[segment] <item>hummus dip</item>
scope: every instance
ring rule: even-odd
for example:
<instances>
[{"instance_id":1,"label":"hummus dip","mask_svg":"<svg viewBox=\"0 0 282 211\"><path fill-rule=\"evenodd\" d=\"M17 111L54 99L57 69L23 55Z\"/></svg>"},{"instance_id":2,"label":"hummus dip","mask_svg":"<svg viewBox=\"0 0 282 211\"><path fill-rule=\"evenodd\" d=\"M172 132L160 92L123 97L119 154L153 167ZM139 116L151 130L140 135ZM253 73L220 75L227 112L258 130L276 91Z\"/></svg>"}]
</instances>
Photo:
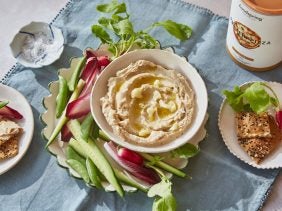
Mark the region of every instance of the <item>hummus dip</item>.
<instances>
[{"instance_id":1,"label":"hummus dip","mask_svg":"<svg viewBox=\"0 0 282 211\"><path fill-rule=\"evenodd\" d=\"M187 130L191 123L194 111L194 93L185 77L174 70L170 70L146 60L140 60L117 72L116 77L111 77L108 82L108 90L107 95L101 98L102 111L107 121L112 128L114 133L126 141L133 144L143 146L155 146L165 144L173 140L181 135Z\"/></svg>"}]
</instances>

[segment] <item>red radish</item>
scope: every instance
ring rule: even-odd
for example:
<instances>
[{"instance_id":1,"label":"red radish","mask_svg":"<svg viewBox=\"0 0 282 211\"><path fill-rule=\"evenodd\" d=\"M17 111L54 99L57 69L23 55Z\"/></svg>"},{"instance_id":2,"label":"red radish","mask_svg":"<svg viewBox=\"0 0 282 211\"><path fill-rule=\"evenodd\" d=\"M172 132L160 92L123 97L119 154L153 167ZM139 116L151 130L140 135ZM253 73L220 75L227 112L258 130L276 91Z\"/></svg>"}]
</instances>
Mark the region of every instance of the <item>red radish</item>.
<instances>
[{"instance_id":1,"label":"red radish","mask_svg":"<svg viewBox=\"0 0 282 211\"><path fill-rule=\"evenodd\" d=\"M91 57L96 57L95 52L93 50L89 49L87 49L85 53L86 55L86 57L87 59Z\"/></svg>"},{"instance_id":2,"label":"red radish","mask_svg":"<svg viewBox=\"0 0 282 211\"><path fill-rule=\"evenodd\" d=\"M2 107L0 110L0 116L10 119L22 119L23 117L19 112L12 108L6 105L7 106Z\"/></svg>"},{"instance_id":3,"label":"red radish","mask_svg":"<svg viewBox=\"0 0 282 211\"><path fill-rule=\"evenodd\" d=\"M89 113L90 111L90 93L87 94L82 96L75 100L71 102L67 105L66 113L66 117L70 119L77 119Z\"/></svg>"},{"instance_id":4,"label":"red radish","mask_svg":"<svg viewBox=\"0 0 282 211\"><path fill-rule=\"evenodd\" d=\"M99 69L97 67L91 74L88 78L86 82L86 84L83 89L80 95L81 96L83 96L87 94L91 93L91 91L96 79L96 75L99 73Z\"/></svg>"},{"instance_id":5,"label":"red radish","mask_svg":"<svg viewBox=\"0 0 282 211\"><path fill-rule=\"evenodd\" d=\"M282 110L278 111L276 113L276 122L277 122L280 129L282 129Z\"/></svg>"},{"instance_id":6,"label":"red radish","mask_svg":"<svg viewBox=\"0 0 282 211\"><path fill-rule=\"evenodd\" d=\"M96 69L97 67L97 58L95 57L90 57L89 60L88 58L85 66L83 70L81 75L81 79L85 80L83 81L87 81L87 80L92 74Z\"/></svg>"},{"instance_id":7,"label":"red radish","mask_svg":"<svg viewBox=\"0 0 282 211\"><path fill-rule=\"evenodd\" d=\"M126 148L119 148L117 153L119 157L126 160L136 164L139 165L143 165L143 157L141 156L137 153Z\"/></svg>"},{"instance_id":8,"label":"red radish","mask_svg":"<svg viewBox=\"0 0 282 211\"><path fill-rule=\"evenodd\" d=\"M73 135L72 134L67 125L66 123L62 128L61 133L61 140L64 142L69 142L69 141Z\"/></svg>"},{"instance_id":9,"label":"red radish","mask_svg":"<svg viewBox=\"0 0 282 211\"><path fill-rule=\"evenodd\" d=\"M159 182L160 182L160 178L156 172L153 169L145 167L144 165L138 165L134 163L124 159L118 156L117 151L117 149L114 143L112 142L106 142L104 145L104 146L106 150L113 159L123 168L135 177L141 180L145 183L149 185L153 185Z\"/></svg>"},{"instance_id":10,"label":"red radish","mask_svg":"<svg viewBox=\"0 0 282 211\"><path fill-rule=\"evenodd\" d=\"M100 67L104 66L104 67L108 65L110 62L109 58L106 56L100 56L96 59L98 59L98 63Z\"/></svg>"}]
</instances>

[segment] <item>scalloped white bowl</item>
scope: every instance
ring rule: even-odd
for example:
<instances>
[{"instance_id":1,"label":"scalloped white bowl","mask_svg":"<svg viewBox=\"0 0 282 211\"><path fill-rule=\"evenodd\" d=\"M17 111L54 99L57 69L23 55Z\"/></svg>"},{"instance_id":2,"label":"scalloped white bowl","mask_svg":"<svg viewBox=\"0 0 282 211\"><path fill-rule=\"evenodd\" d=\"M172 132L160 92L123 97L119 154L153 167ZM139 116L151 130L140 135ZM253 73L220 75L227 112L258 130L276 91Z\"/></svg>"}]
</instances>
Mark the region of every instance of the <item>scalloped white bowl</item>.
<instances>
[{"instance_id":1,"label":"scalloped white bowl","mask_svg":"<svg viewBox=\"0 0 282 211\"><path fill-rule=\"evenodd\" d=\"M208 98L205 83L195 68L191 65L183 58L172 52L158 49L143 49L133 51L119 57L112 62L102 71L94 85L91 95L91 110L95 120L99 126L113 141L122 146L138 152L155 153L168 152L190 141L200 128L204 120L206 114L208 103ZM132 63L140 59L149 60L166 68L175 70L183 74L187 79L195 94L195 113L190 127L185 131L183 135L168 143L163 145L150 147L140 146L127 142L120 137L114 134L111 127L106 120L102 111L100 103L101 98L106 95L108 88L107 86L109 78L115 76L117 71L126 67Z\"/></svg>"}]
</instances>

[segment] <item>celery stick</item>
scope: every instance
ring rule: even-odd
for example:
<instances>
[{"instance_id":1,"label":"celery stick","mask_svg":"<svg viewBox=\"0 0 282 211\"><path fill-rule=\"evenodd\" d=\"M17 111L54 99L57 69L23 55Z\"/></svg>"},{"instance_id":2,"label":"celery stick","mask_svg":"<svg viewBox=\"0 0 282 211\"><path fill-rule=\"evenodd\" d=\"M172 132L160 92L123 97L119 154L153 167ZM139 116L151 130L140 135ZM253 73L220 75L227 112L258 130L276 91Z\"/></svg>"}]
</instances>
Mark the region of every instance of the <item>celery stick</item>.
<instances>
[{"instance_id":1,"label":"celery stick","mask_svg":"<svg viewBox=\"0 0 282 211\"><path fill-rule=\"evenodd\" d=\"M47 147L53 142L60 132L63 126L68 120L68 118L66 116L66 107L62 114L61 118L59 119L57 124L50 137L46 146ZM71 102L79 97L79 95L83 88L85 84L85 82L81 79L80 79L77 86L71 96L69 100L69 102Z\"/></svg>"},{"instance_id":2,"label":"celery stick","mask_svg":"<svg viewBox=\"0 0 282 211\"><path fill-rule=\"evenodd\" d=\"M155 166L157 166L163 169L180 177L186 177L186 174L182 171L164 162L160 161L155 161L154 156L144 153L140 153L142 157L143 157L147 160L149 161L153 161Z\"/></svg>"},{"instance_id":3,"label":"celery stick","mask_svg":"<svg viewBox=\"0 0 282 211\"><path fill-rule=\"evenodd\" d=\"M90 139L89 138L87 143L82 137L82 136L80 124L77 120L72 120L68 122L68 126L69 128L76 140L79 144L82 152L83 150L87 158L88 157L89 157L99 170L113 186L121 197L125 196L124 195L124 191L122 187L117 179L113 170L111 166L103 154L94 142Z\"/></svg>"},{"instance_id":4,"label":"celery stick","mask_svg":"<svg viewBox=\"0 0 282 211\"><path fill-rule=\"evenodd\" d=\"M130 178L119 170L115 168L113 168L114 171L117 178L122 182L126 184L136 188L144 192L147 192L148 190L135 181ZM79 154L83 157L85 158L87 157L86 153L85 153L80 145L76 140L72 138L69 143L72 148Z\"/></svg>"}]
</instances>

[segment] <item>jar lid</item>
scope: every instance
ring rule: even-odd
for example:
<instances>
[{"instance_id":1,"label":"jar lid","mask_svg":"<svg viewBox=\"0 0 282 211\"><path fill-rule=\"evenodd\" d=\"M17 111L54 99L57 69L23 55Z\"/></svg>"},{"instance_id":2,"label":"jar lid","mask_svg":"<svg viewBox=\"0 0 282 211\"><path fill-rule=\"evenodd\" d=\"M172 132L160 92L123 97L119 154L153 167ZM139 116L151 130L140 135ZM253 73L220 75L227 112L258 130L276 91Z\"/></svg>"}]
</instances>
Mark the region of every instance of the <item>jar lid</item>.
<instances>
[{"instance_id":1,"label":"jar lid","mask_svg":"<svg viewBox=\"0 0 282 211\"><path fill-rule=\"evenodd\" d=\"M282 0L243 0L244 3L254 10L261 13L269 15L282 15Z\"/></svg>"}]
</instances>

